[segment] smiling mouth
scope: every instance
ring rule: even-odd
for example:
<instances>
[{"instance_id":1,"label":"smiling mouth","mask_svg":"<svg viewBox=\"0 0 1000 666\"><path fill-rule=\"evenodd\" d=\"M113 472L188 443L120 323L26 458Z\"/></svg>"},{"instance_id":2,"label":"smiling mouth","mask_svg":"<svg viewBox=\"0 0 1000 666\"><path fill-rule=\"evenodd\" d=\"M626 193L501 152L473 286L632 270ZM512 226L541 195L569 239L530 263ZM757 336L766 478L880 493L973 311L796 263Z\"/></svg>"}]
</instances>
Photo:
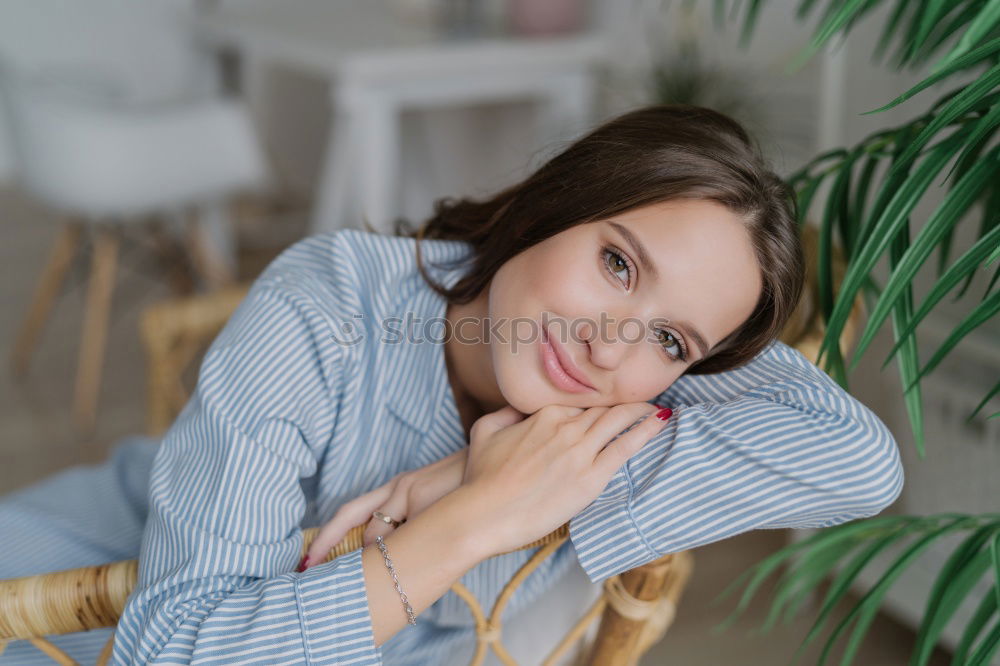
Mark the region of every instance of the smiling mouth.
<instances>
[{"instance_id":1,"label":"smiling mouth","mask_svg":"<svg viewBox=\"0 0 1000 666\"><path fill-rule=\"evenodd\" d=\"M541 364L551 383L562 390L579 393L595 391L595 389L581 382L570 375L559 359L555 349L550 342L547 332L542 327L542 341L540 347Z\"/></svg>"}]
</instances>

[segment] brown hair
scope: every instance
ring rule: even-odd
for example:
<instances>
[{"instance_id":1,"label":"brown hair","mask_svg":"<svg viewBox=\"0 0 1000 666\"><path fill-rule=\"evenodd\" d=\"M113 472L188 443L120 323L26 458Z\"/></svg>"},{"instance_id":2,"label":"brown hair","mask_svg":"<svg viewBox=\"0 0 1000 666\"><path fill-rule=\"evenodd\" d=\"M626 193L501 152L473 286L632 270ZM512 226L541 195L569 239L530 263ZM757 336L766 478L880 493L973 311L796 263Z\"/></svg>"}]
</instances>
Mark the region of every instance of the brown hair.
<instances>
[{"instance_id":1,"label":"brown hair","mask_svg":"<svg viewBox=\"0 0 1000 666\"><path fill-rule=\"evenodd\" d=\"M416 231L403 220L396 221L394 235L415 238L418 268L431 287L453 304L466 304L476 297L506 261L528 248L575 225L601 220L634 208L677 199L700 199L718 202L743 218L756 254L764 285L753 314L703 358L686 370L691 374L709 374L730 370L748 362L780 335L800 298L804 277L804 262L794 192L768 166L745 130L733 119L710 109L683 105L654 105L627 112L602 124L572 144L523 180L482 201L446 197L435 202L433 215ZM449 290L436 283L427 275L420 253L420 239L462 240L472 246L471 269Z\"/></svg>"}]
</instances>

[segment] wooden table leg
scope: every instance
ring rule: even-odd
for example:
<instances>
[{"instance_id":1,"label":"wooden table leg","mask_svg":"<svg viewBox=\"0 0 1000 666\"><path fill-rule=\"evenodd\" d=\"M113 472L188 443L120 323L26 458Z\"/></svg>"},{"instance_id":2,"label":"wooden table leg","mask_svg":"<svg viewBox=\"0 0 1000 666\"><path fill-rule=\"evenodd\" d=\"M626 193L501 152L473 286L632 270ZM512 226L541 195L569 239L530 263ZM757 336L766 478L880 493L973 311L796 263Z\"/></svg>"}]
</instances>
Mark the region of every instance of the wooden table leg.
<instances>
[{"instance_id":1,"label":"wooden table leg","mask_svg":"<svg viewBox=\"0 0 1000 666\"><path fill-rule=\"evenodd\" d=\"M310 233L324 233L347 227L361 227L352 223L357 213L358 206L353 190L357 180L354 176L357 154L357 138L353 127L354 116L336 95L335 83L331 82L331 106L333 110L321 169L314 198Z\"/></svg>"},{"instance_id":2,"label":"wooden table leg","mask_svg":"<svg viewBox=\"0 0 1000 666\"><path fill-rule=\"evenodd\" d=\"M221 201L209 206L191 209L185 231L189 250L195 268L209 291L223 288L235 283L237 270L236 263L235 232L227 216L225 204Z\"/></svg>"},{"instance_id":3,"label":"wooden table leg","mask_svg":"<svg viewBox=\"0 0 1000 666\"><path fill-rule=\"evenodd\" d=\"M31 356L40 336L42 329L56 299L79 245L82 225L76 222L65 224L52 246L49 257L40 277L24 320L19 330L11 355L11 367L15 376L22 377L27 373Z\"/></svg>"},{"instance_id":4,"label":"wooden table leg","mask_svg":"<svg viewBox=\"0 0 1000 666\"><path fill-rule=\"evenodd\" d=\"M74 403L74 420L79 430L90 433L95 426L97 401L106 342L109 317L120 239L112 229L100 229L96 231L91 264L91 270L85 306L83 333L80 346Z\"/></svg>"},{"instance_id":5,"label":"wooden table leg","mask_svg":"<svg viewBox=\"0 0 1000 666\"><path fill-rule=\"evenodd\" d=\"M356 228L362 228L366 221L380 233L390 234L397 211L396 201L397 193L398 169L400 157L400 112L391 97L374 93L363 95L358 93L354 110L357 115L357 124L356 128L359 144L362 148L357 155L358 188L360 207L360 220L347 222Z\"/></svg>"}]
</instances>

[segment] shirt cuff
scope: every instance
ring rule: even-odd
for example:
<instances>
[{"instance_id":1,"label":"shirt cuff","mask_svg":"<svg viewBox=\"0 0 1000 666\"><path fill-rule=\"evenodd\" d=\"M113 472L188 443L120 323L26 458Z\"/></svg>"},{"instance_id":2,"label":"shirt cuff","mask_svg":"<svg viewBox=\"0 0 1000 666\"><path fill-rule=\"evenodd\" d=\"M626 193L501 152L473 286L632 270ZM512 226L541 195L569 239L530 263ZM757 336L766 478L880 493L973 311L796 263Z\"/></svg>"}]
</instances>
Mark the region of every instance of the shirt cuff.
<instances>
[{"instance_id":1,"label":"shirt cuff","mask_svg":"<svg viewBox=\"0 0 1000 666\"><path fill-rule=\"evenodd\" d=\"M373 630L362 564L362 549L360 548L331 561L311 567L296 578L296 593L301 613L304 646L308 662L318 664L324 663L382 665L381 647L375 647Z\"/></svg>"},{"instance_id":2,"label":"shirt cuff","mask_svg":"<svg viewBox=\"0 0 1000 666\"><path fill-rule=\"evenodd\" d=\"M609 501L596 501L570 520L570 537L581 565L592 583L596 583L656 559L660 556L644 539L631 514L629 499L620 498Z\"/></svg>"}]
</instances>

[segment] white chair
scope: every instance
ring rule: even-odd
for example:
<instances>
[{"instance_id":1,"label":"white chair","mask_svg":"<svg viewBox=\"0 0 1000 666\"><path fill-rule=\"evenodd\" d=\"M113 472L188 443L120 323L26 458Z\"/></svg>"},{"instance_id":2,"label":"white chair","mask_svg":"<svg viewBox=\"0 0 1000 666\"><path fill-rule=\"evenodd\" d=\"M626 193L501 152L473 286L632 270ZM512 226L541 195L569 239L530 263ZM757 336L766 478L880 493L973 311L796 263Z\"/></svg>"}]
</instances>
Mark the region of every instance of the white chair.
<instances>
[{"instance_id":1,"label":"white chair","mask_svg":"<svg viewBox=\"0 0 1000 666\"><path fill-rule=\"evenodd\" d=\"M189 29L195 6L188 0L145 0L139 3L116 0L1 0L0 5L0 92L14 150L16 176L23 189L68 220L57 238L12 351L14 372L24 374L39 334L83 237L92 240L91 266L74 398L74 423L84 432L93 430L120 239L126 225L140 224L162 244L172 234L184 231L192 262L209 288L226 284L235 277L234 255L225 202L236 193L265 185L270 178L245 105L219 94L213 57L198 50Z\"/></svg>"}]
</instances>

